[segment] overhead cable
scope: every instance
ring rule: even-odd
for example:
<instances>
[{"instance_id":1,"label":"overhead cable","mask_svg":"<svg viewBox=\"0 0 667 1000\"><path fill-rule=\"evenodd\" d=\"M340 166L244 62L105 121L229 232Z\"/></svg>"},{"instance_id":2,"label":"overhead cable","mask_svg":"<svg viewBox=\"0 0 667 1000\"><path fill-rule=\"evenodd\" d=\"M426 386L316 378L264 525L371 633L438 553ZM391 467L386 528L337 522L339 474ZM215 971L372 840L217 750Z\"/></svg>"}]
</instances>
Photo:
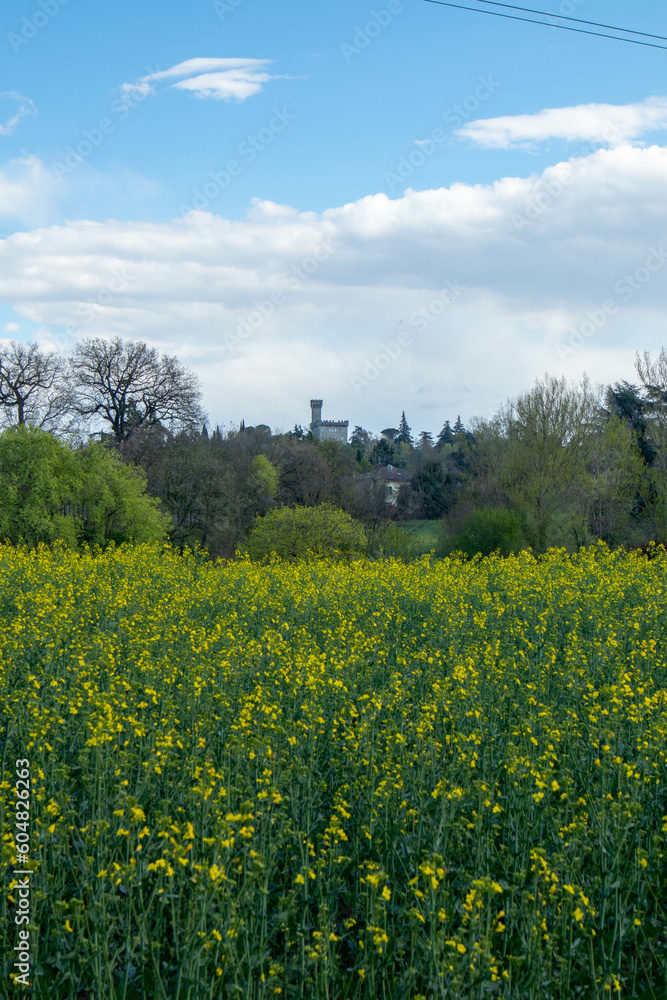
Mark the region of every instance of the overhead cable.
<instances>
[{"instance_id":1,"label":"overhead cable","mask_svg":"<svg viewBox=\"0 0 667 1000\"><path fill-rule=\"evenodd\" d=\"M445 0L421 0L426 2L455 9L465 10L502 18L549 27L553 27L572 32L585 34L590 36L606 38L631 44L667 51L667 46L660 45L631 38L626 38L562 24L553 24L548 22L535 20L496 11L487 10L480 7L472 7L449 2ZM547 14L546 16L557 17L558 15ZM663 36L648 36L659 38ZM629 29L617 29L621 30L631 30Z\"/></svg>"},{"instance_id":2,"label":"overhead cable","mask_svg":"<svg viewBox=\"0 0 667 1000\"><path fill-rule=\"evenodd\" d=\"M499 2L499 0L481 0L479 1L489 5L536 14L581 24L634 34L667 42L667 36L661 36L656 34L638 31L638 30L615 26L583 19L574 18L561 14L554 14L552 13ZM561 25L551 25L558 28Z\"/></svg>"}]
</instances>

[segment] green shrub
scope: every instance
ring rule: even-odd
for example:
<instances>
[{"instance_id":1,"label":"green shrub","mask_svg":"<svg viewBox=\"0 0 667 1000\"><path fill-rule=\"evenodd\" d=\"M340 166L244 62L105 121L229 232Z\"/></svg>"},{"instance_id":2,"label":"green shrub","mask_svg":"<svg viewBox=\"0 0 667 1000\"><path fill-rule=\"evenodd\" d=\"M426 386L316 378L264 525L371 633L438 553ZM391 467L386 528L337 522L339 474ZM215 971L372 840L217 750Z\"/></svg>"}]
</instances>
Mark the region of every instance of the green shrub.
<instances>
[{"instance_id":1,"label":"green shrub","mask_svg":"<svg viewBox=\"0 0 667 1000\"><path fill-rule=\"evenodd\" d=\"M31 547L61 541L75 549L81 541L103 546L112 541L148 542L166 540L170 519L159 511L157 501L147 495L144 473L122 464L118 456L93 443L79 449L70 448L51 434L22 424L6 429L0 436L0 539L16 544L23 542Z\"/></svg>"},{"instance_id":2,"label":"green shrub","mask_svg":"<svg viewBox=\"0 0 667 1000\"><path fill-rule=\"evenodd\" d=\"M0 436L0 538L16 544L22 540L32 547L40 543L50 544L58 540L75 547L79 531L79 522L65 514L75 501L78 476L73 452L48 433L23 425L6 429Z\"/></svg>"},{"instance_id":3,"label":"green shrub","mask_svg":"<svg viewBox=\"0 0 667 1000\"><path fill-rule=\"evenodd\" d=\"M520 519L515 512L503 508L489 509L483 508L472 513L465 518L459 534L452 539L451 548L472 557L480 553L485 556L498 551L502 556L506 556L525 547Z\"/></svg>"},{"instance_id":4,"label":"green shrub","mask_svg":"<svg viewBox=\"0 0 667 1000\"><path fill-rule=\"evenodd\" d=\"M274 509L262 517L256 518L248 537L247 550L252 560L261 560L274 554L283 559L294 559L310 557L339 557L362 553L366 547L366 537L363 528L346 513L328 504L312 507L297 506Z\"/></svg>"}]
</instances>

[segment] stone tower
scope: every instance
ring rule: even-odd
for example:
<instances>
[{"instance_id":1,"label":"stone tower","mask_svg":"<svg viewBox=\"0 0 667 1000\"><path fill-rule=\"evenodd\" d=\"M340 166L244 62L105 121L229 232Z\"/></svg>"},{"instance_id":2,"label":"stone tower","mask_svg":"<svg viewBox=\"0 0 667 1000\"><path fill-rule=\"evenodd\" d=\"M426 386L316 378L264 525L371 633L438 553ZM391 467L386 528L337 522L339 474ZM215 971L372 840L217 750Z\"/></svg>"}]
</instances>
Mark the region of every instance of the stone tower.
<instances>
[{"instance_id":1,"label":"stone tower","mask_svg":"<svg viewBox=\"0 0 667 1000\"><path fill-rule=\"evenodd\" d=\"M323 403L323 399L310 399L311 413L311 428L312 428L321 423L321 416Z\"/></svg>"},{"instance_id":2,"label":"stone tower","mask_svg":"<svg viewBox=\"0 0 667 1000\"><path fill-rule=\"evenodd\" d=\"M310 429L313 435L316 440L335 440L345 444L347 443L347 438L349 421L336 421L322 420L321 414L322 412L323 400L311 399L310 403L311 407L311 422Z\"/></svg>"}]
</instances>

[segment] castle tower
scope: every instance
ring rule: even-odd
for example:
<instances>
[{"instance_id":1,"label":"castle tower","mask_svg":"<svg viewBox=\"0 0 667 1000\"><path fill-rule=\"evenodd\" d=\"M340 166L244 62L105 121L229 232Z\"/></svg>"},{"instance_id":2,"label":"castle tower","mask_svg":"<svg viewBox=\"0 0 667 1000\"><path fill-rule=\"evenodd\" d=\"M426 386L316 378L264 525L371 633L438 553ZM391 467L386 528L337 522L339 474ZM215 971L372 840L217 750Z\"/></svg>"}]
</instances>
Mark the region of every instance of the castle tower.
<instances>
[{"instance_id":1,"label":"castle tower","mask_svg":"<svg viewBox=\"0 0 667 1000\"><path fill-rule=\"evenodd\" d=\"M312 399L310 400L311 412L311 429L321 423L321 419L323 400Z\"/></svg>"},{"instance_id":2,"label":"castle tower","mask_svg":"<svg viewBox=\"0 0 667 1000\"><path fill-rule=\"evenodd\" d=\"M346 445L347 439L349 421L336 421L322 420L322 412L323 400L311 399L310 403L311 407L311 422L310 429L313 435L316 440L336 440Z\"/></svg>"}]
</instances>

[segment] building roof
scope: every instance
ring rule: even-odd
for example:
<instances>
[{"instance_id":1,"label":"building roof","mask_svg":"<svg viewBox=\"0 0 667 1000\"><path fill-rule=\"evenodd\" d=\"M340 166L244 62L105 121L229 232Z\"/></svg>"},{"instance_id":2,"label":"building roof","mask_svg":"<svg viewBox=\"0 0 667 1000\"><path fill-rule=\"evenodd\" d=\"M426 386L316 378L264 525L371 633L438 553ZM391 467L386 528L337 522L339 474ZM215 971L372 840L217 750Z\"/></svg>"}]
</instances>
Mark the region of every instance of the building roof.
<instances>
[{"instance_id":1,"label":"building roof","mask_svg":"<svg viewBox=\"0 0 667 1000\"><path fill-rule=\"evenodd\" d=\"M413 477L413 473L406 469L398 468L391 465L385 466L376 466L368 472L361 475L359 479L380 479L389 482L409 482Z\"/></svg>"}]
</instances>

